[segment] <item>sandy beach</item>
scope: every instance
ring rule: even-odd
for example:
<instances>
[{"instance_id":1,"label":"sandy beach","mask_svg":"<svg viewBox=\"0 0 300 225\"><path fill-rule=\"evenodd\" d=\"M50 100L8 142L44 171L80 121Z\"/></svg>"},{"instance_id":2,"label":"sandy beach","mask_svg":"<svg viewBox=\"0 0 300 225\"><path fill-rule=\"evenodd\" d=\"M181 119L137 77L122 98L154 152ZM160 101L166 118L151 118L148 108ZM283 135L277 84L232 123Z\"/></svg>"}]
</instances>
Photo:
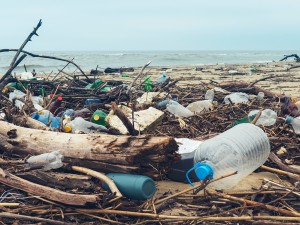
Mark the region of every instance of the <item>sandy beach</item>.
<instances>
[{"instance_id":1,"label":"sandy beach","mask_svg":"<svg viewBox=\"0 0 300 225\"><path fill-rule=\"evenodd\" d=\"M300 63L289 61L283 62L260 63L250 64L230 64L208 65L197 66L199 68L203 69L200 71L196 71L196 66L182 66L166 67L171 69L171 72L160 71L162 67L150 67L146 72L154 82L161 74L165 73L173 79L177 79L180 81L176 84L182 86L187 86L192 83L194 84L201 83L211 83L217 82L217 83L229 81L244 81L250 83L254 82L257 80L271 76L275 76L259 82L256 85L276 93L300 98L300 89L299 85L300 77L300 68L297 68L289 70L288 69L294 66L300 66ZM109 79L120 80L126 83L130 83L132 79L136 76L141 68L137 67L134 72L128 72L129 77L122 77L118 74L103 74L98 77L102 79ZM251 68L256 72L250 72Z\"/></svg>"}]
</instances>

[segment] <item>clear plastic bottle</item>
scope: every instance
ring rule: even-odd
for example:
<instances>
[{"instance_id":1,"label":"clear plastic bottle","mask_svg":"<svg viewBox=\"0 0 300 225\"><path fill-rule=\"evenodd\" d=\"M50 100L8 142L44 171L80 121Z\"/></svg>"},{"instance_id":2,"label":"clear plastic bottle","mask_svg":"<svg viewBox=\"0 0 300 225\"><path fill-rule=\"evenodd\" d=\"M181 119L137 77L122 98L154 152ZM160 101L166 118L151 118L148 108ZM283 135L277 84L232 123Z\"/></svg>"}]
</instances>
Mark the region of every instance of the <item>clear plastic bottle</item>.
<instances>
[{"instance_id":1,"label":"clear plastic bottle","mask_svg":"<svg viewBox=\"0 0 300 225\"><path fill-rule=\"evenodd\" d=\"M293 128L295 133L298 134L300 134L300 118L294 118L290 116L287 116L285 121L287 122L285 123L291 124Z\"/></svg>"},{"instance_id":2,"label":"clear plastic bottle","mask_svg":"<svg viewBox=\"0 0 300 225\"><path fill-rule=\"evenodd\" d=\"M32 156L26 160L30 167L43 167L44 170L56 169L62 167L63 165L62 161L64 157L63 156L63 155L58 152L60 151L54 151L50 153L46 153L35 156Z\"/></svg>"},{"instance_id":3,"label":"clear plastic bottle","mask_svg":"<svg viewBox=\"0 0 300 225\"><path fill-rule=\"evenodd\" d=\"M11 102L12 101L15 99L22 98L26 95L24 92L17 90L15 90L9 94L9 98Z\"/></svg>"},{"instance_id":4,"label":"clear plastic bottle","mask_svg":"<svg viewBox=\"0 0 300 225\"><path fill-rule=\"evenodd\" d=\"M271 126L275 124L277 117L277 113L274 111L270 109L266 109L264 110L263 110L259 118L255 124L256 125ZM260 111L258 110L252 110L248 115L248 117L252 117L252 116L257 114Z\"/></svg>"},{"instance_id":5,"label":"clear plastic bottle","mask_svg":"<svg viewBox=\"0 0 300 225\"><path fill-rule=\"evenodd\" d=\"M177 102L172 100L171 99L167 105L167 110L174 115L180 117L180 118L189 117L194 115L191 111L183 106Z\"/></svg>"},{"instance_id":6,"label":"clear plastic bottle","mask_svg":"<svg viewBox=\"0 0 300 225\"><path fill-rule=\"evenodd\" d=\"M252 124L244 123L236 126L213 138L203 142L198 148L195 153L194 160L195 166L187 172L187 179L189 174L193 169L200 180L204 180L206 177L210 179L224 176L237 171L238 173L210 184L209 187L216 189L228 189L232 187L259 167L264 164L268 157L270 152L270 144L267 136L262 129Z\"/></svg>"},{"instance_id":7,"label":"clear plastic bottle","mask_svg":"<svg viewBox=\"0 0 300 225\"><path fill-rule=\"evenodd\" d=\"M249 100L249 96L246 94L241 92L238 92L230 94L226 96L225 95L224 102L225 100L225 104L230 104L229 98L230 99L232 103L237 103L235 104L243 103L247 103Z\"/></svg>"},{"instance_id":8,"label":"clear plastic bottle","mask_svg":"<svg viewBox=\"0 0 300 225\"><path fill-rule=\"evenodd\" d=\"M168 78L166 74L163 74L159 77L158 78L156 82L156 84L160 84L166 81L167 77Z\"/></svg>"},{"instance_id":9,"label":"clear plastic bottle","mask_svg":"<svg viewBox=\"0 0 300 225\"><path fill-rule=\"evenodd\" d=\"M96 124L85 120L81 117L77 117L69 123L66 124L64 128L64 131L70 133L77 133L82 132L87 134L90 133L98 133L102 131L107 131L109 130L105 127L101 125Z\"/></svg>"},{"instance_id":10,"label":"clear plastic bottle","mask_svg":"<svg viewBox=\"0 0 300 225\"><path fill-rule=\"evenodd\" d=\"M192 103L187 106L187 110L188 109L192 112L198 115L201 115L199 114L207 112L213 109L213 105L211 100L203 100L201 101L197 101Z\"/></svg>"},{"instance_id":11,"label":"clear plastic bottle","mask_svg":"<svg viewBox=\"0 0 300 225\"><path fill-rule=\"evenodd\" d=\"M214 89L210 89L209 91L208 89L205 95L205 99L208 100L209 100L213 101L214 97Z\"/></svg>"}]
</instances>

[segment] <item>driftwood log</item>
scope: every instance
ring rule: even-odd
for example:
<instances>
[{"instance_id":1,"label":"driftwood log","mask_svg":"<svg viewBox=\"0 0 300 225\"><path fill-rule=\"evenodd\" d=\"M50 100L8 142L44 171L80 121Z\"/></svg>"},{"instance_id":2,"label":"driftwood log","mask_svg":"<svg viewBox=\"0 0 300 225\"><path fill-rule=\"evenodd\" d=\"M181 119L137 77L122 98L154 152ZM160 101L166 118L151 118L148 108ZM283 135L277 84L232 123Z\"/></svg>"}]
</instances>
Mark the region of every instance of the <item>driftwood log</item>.
<instances>
[{"instance_id":1,"label":"driftwood log","mask_svg":"<svg viewBox=\"0 0 300 225\"><path fill-rule=\"evenodd\" d=\"M174 139L170 137L139 136L135 137L129 136L119 136L103 134L72 134L46 131L20 127L4 121L0 121L0 132L1 140L0 147L5 151L13 151L22 154L32 154L36 155L57 150L64 156L67 162L72 162L73 165L83 166L103 172L130 172L148 175L154 178L158 178L164 176L171 164L179 156L175 153L178 147Z\"/></svg>"}]
</instances>

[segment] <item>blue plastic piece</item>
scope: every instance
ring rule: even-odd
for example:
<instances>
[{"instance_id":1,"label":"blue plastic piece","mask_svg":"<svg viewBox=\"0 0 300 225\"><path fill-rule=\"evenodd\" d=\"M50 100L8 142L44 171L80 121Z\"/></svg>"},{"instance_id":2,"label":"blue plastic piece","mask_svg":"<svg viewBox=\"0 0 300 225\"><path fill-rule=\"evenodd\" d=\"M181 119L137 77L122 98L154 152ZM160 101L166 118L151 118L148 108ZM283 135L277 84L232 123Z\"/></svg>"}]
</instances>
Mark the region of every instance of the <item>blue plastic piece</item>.
<instances>
[{"instance_id":1,"label":"blue plastic piece","mask_svg":"<svg viewBox=\"0 0 300 225\"><path fill-rule=\"evenodd\" d=\"M97 98L92 98L90 99L86 99L85 101L85 105L89 105L95 103L101 103L101 100Z\"/></svg>"},{"instance_id":2,"label":"blue plastic piece","mask_svg":"<svg viewBox=\"0 0 300 225\"><path fill-rule=\"evenodd\" d=\"M198 162L186 173L186 177L188 181L191 185L191 186L195 186L194 185L190 180L189 177L189 173L194 170L195 170L196 175L198 178L198 179L202 181L206 179L206 178L210 180L211 178L212 180L214 175L214 171L213 169L209 164L203 163Z\"/></svg>"},{"instance_id":3,"label":"blue plastic piece","mask_svg":"<svg viewBox=\"0 0 300 225\"><path fill-rule=\"evenodd\" d=\"M287 116L285 120L286 123L290 124L292 122L293 118L294 117L288 116Z\"/></svg>"},{"instance_id":4,"label":"blue plastic piece","mask_svg":"<svg viewBox=\"0 0 300 225\"><path fill-rule=\"evenodd\" d=\"M34 113L32 116L32 118L37 120L43 123L48 126L52 129L56 129L55 128L59 129L60 127L61 119L58 117L51 116L39 115L38 113ZM50 123L50 127L49 125Z\"/></svg>"}]
</instances>

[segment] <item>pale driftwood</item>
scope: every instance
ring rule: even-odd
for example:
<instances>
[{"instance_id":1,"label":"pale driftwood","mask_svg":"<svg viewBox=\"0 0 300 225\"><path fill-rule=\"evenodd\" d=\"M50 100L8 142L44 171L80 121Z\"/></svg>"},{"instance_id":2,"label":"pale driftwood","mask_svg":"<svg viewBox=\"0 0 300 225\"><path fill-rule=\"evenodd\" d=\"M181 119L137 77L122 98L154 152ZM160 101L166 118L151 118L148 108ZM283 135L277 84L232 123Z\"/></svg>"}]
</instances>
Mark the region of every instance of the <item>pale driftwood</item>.
<instances>
[{"instance_id":1,"label":"pale driftwood","mask_svg":"<svg viewBox=\"0 0 300 225\"><path fill-rule=\"evenodd\" d=\"M16 122L16 124L20 124L22 126L35 129L44 130L49 130L51 129L44 124L43 123L28 116L14 116L14 122Z\"/></svg>"},{"instance_id":2,"label":"pale driftwood","mask_svg":"<svg viewBox=\"0 0 300 225\"><path fill-rule=\"evenodd\" d=\"M95 195L89 195L71 194L45 186L44 186L30 182L14 175L9 173L10 172L5 171L0 168L0 181L1 183L11 187L19 189L31 194L41 196L51 200L59 202L70 205L74 205L83 206L89 203L97 203L98 199L99 198Z\"/></svg>"},{"instance_id":3,"label":"pale driftwood","mask_svg":"<svg viewBox=\"0 0 300 225\"><path fill-rule=\"evenodd\" d=\"M120 191L118 189L113 180L106 176L105 175L105 174L95 171L92 170L87 168L76 166L72 166L72 170L79 172L84 173L91 176L95 177L103 181L107 184L110 189L112 193L115 193L117 197L122 197L122 195Z\"/></svg>"},{"instance_id":4,"label":"pale driftwood","mask_svg":"<svg viewBox=\"0 0 300 225\"><path fill-rule=\"evenodd\" d=\"M66 161L72 161L76 166L78 161L81 161L81 166L86 166L90 164L102 164L101 172L107 172L116 171L116 167L120 172L124 172L128 169L134 172L150 175L146 172L155 171L151 165L159 164L163 166L164 171L176 156L178 146L174 139L170 137L154 137L145 135L136 137L128 136L119 136L103 134L72 134L38 130L21 127L0 120L0 134L3 138L6 137L2 142L10 144L8 149L3 148L3 150L15 151L19 153L36 155L57 150L65 157ZM11 138L8 137L8 131L14 130L14 136L10 135Z\"/></svg>"}]
</instances>

